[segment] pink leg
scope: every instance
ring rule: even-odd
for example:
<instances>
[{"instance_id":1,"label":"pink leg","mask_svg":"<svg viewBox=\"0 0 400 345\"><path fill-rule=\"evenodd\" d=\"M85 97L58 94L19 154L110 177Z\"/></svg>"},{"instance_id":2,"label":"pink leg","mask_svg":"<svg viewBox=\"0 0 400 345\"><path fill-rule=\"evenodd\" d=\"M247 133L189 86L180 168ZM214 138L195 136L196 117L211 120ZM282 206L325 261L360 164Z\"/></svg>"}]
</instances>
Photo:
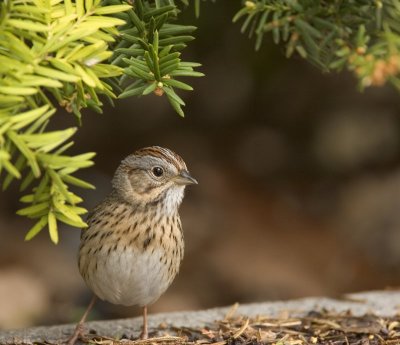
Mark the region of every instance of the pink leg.
<instances>
[{"instance_id":1,"label":"pink leg","mask_svg":"<svg viewBox=\"0 0 400 345\"><path fill-rule=\"evenodd\" d=\"M73 334L69 339L67 345L74 345L77 340L83 333L83 326L89 313L93 307L97 298L95 295L94 295L89 305L78 324L77 325Z\"/></svg>"},{"instance_id":2,"label":"pink leg","mask_svg":"<svg viewBox=\"0 0 400 345\"><path fill-rule=\"evenodd\" d=\"M147 318L147 306L144 306L143 309L143 326L142 331L140 337L142 339L148 339L148 335Z\"/></svg>"}]
</instances>

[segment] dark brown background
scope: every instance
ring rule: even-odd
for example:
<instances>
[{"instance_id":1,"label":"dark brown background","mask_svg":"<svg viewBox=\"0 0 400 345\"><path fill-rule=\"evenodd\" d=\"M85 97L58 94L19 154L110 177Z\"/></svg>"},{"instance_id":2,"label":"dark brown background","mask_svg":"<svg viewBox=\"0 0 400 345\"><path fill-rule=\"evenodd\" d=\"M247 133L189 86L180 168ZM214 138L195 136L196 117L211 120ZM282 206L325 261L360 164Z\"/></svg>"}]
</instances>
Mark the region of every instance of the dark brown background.
<instances>
[{"instance_id":1,"label":"dark brown background","mask_svg":"<svg viewBox=\"0 0 400 345\"><path fill-rule=\"evenodd\" d=\"M186 59L202 62L207 77L190 81L196 89L191 93L180 93L187 103L185 120L175 114L165 99L152 96L119 101L115 108L106 107L103 116L86 111L82 127L76 136L75 152L97 151L96 166L79 174L97 186L97 191L79 191L85 198L85 207L92 208L110 189L110 180L121 159L139 147L156 144L168 147L182 155L200 185L189 188L181 210L186 240L186 255L180 275L165 295L151 308L151 312L206 308L228 304L316 295L337 295L347 292L395 286L400 283L400 179L399 94L391 87L370 89L359 94L355 79L349 74L325 75L299 58L285 59L281 47L266 42L260 52L254 52L253 42L239 33L239 26L230 23L238 3L221 1L214 4L204 3L199 21L195 20L190 8L184 15L183 21L198 24L197 38L184 55ZM22 240L31 222L14 214L20 206L17 185L0 196L0 328L76 321L91 296L79 275L75 261L80 231L67 227L61 228L61 245L52 245L45 232L27 244ZM119 308L100 302L91 317L106 318L135 315L137 308ZM55 117L55 126L75 125L73 116L59 112Z\"/></svg>"}]
</instances>

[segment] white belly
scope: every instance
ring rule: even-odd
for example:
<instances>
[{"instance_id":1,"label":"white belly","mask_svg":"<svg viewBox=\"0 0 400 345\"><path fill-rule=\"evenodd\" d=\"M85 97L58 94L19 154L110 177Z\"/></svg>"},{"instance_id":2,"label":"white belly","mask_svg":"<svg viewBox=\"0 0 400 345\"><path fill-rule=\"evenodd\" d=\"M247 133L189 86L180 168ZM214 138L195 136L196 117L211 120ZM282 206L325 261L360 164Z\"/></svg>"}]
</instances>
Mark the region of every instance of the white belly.
<instances>
[{"instance_id":1,"label":"white belly","mask_svg":"<svg viewBox=\"0 0 400 345\"><path fill-rule=\"evenodd\" d=\"M111 252L109 255L102 253L96 254L101 256L98 261L97 270L87 277L86 282L95 294L101 299L115 304L119 304L127 306L138 305L143 306L151 304L157 300L165 291L171 283L173 276L169 280L168 273L168 266L161 262L160 258L164 256L164 251L159 249L152 252L136 253L132 250L128 249L121 254Z\"/></svg>"}]
</instances>

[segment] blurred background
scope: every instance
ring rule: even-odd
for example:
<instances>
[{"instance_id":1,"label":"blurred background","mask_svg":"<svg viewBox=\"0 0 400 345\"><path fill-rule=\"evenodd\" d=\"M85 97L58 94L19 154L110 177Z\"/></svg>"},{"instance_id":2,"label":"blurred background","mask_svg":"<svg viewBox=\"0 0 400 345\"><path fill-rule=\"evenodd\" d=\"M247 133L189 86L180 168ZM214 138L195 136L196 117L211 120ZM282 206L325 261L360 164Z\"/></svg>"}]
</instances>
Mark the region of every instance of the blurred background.
<instances>
[{"instance_id":1,"label":"blurred background","mask_svg":"<svg viewBox=\"0 0 400 345\"><path fill-rule=\"evenodd\" d=\"M86 112L82 127L76 136L75 152L97 151L96 166L79 173L81 177L96 185L96 191L78 191L85 199L85 207L92 209L110 190L110 180L121 159L142 146L159 145L171 148L182 156L200 185L188 188L181 212L185 232L186 252L181 272L167 293L150 308L150 312L192 310L232 304L320 295L335 296L348 292L395 287L400 284L400 94L391 87L373 88L359 94L355 80L350 74L326 75L299 58L287 60L280 48L267 40L258 54L254 50L254 42L240 34L239 25L233 25L230 20L238 7L238 2L203 3L201 17L197 21L191 8L186 11L182 19L199 27L185 59L202 62L206 77L190 81L196 91L180 93L186 102L185 120L176 115L165 98L150 96L119 101L115 108L106 107L103 115ZM23 242L24 235L33 223L14 214L20 208L18 188L14 186L0 196L0 329L37 325L73 322L79 319L91 296L78 272L76 258L80 231L66 226L61 229L61 243L54 247L45 231L31 242ZM106 303L98 303L90 318L101 319L138 315L138 308L117 307ZM75 125L74 116L60 112L56 117L56 126Z\"/></svg>"}]
</instances>

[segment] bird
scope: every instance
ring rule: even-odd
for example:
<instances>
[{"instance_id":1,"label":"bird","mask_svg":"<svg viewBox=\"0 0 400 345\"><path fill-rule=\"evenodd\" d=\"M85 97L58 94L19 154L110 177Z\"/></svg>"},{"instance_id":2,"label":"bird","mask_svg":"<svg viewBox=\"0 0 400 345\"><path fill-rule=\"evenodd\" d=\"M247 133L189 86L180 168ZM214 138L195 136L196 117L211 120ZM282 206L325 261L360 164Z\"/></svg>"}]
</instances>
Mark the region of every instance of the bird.
<instances>
[{"instance_id":1,"label":"bird","mask_svg":"<svg viewBox=\"0 0 400 345\"><path fill-rule=\"evenodd\" d=\"M184 240L182 226L178 210L183 199L185 186L199 183L190 174L183 159L177 154L169 149L157 146L152 146L139 149L122 160L112 179L112 189L109 195L94 208L87 216L87 228L82 230L78 258L78 265L81 276L94 294L89 305L68 341L68 345L73 345L83 334L84 323L97 298L115 304L127 306L140 306L143 310L143 324L140 336L143 340L148 338L147 316L147 307L155 302L168 288L177 274L184 255Z\"/></svg>"}]
</instances>

